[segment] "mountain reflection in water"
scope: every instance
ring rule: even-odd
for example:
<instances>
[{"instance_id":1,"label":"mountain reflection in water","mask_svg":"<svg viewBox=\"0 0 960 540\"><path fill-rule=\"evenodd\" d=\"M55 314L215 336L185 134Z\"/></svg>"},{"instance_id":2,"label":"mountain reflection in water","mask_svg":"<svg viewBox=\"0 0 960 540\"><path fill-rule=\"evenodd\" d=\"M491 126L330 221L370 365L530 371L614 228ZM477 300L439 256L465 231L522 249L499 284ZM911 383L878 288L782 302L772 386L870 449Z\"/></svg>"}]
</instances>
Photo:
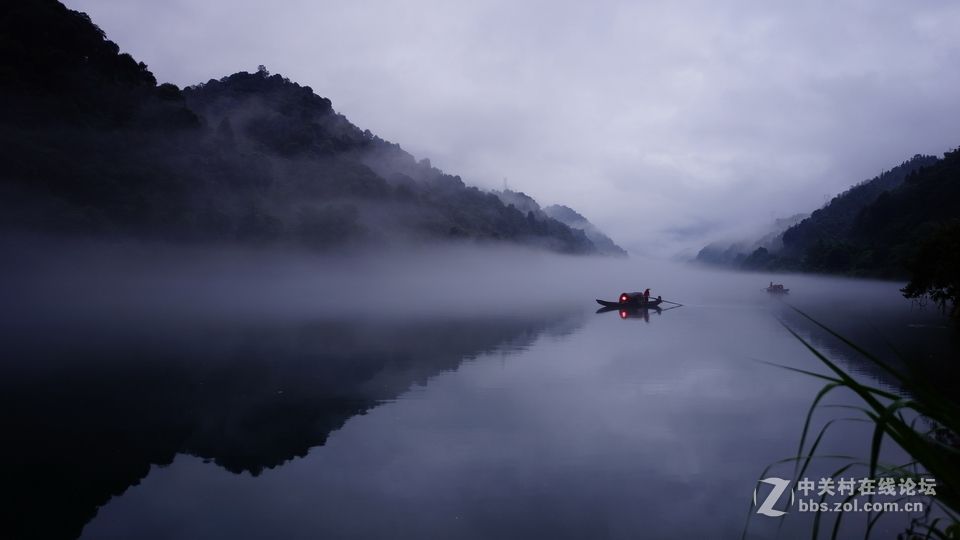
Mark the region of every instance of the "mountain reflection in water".
<instances>
[{"instance_id":1,"label":"mountain reflection in water","mask_svg":"<svg viewBox=\"0 0 960 540\"><path fill-rule=\"evenodd\" d=\"M16 538L75 538L102 505L145 477L153 465L169 465L179 453L200 457L232 472L255 474L305 455L353 416L362 414L480 353L520 350L543 333L563 334L580 324L579 315L551 314L543 317L498 317L403 321L325 320L295 323L212 325L85 325L68 330L39 328L4 337L6 360L0 380L0 406L7 412L6 433L14 435L3 448L5 528Z\"/></svg>"}]
</instances>

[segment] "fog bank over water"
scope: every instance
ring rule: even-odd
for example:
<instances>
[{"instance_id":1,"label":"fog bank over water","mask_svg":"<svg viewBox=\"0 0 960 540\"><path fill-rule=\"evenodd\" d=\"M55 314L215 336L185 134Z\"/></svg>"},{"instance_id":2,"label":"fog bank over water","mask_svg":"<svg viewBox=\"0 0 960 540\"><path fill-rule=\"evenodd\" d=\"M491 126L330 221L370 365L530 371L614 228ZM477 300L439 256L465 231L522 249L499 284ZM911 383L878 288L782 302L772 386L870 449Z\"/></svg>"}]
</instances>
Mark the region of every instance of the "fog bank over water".
<instances>
[{"instance_id":1,"label":"fog bank over water","mask_svg":"<svg viewBox=\"0 0 960 540\"><path fill-rule=\"evenodd\" d=\"M653 294L695 308L768 305L771 299L761 290L772 280L785 282L792 291L788 301L812 312L836 313L837 309L873 312L877 309L909 310L910 303L899 296L896 283L809 276L725 272L681 263L643 258L618 259L560 255L512 247L470 246L399 248L331 255L279 250L212 250L162 246L86 244L61 246L54 249L19 248L0 268L5 276L1 290L11 305L19 305L18 319L98 315L115 318L122 314L154 318L193 316L277 318L330 317L386 318L528 313L549 310L596 308L594 298L615 300L620 292L651 289Z\"/></svg>"},{"instance_id":2,"label":"fog bank over water","mask_svg":"<svg viewBox=\"0 0 960 540\"><path fill-rule=\"evenodd\" d=\"M217 250L138 244L56 244L35 241L3 248L9 255L0 266L0 302L8 308L0 312L0 336L32 343L50 341L68 349L91 340L111 340L121 335L165 342L178 335L198 335L227 326L242 334L253 329L334 323L358 326L423 324L432 327L454 324L468 334L478 321L493 320L519 325L531 320L567 318L575 328L588 319L607 318L609 324L631 325L636 333L635 347L642 351L662 320L692 319L700 322L688 324L687 339L709 340L714 349L742 350L743 345L771 333L789 336L778 319L840 356L850 356L851 350L816 327L798 309L891 362L903 365L888 343L907 353L908 367L939 373L949 369L952 352L960 349L947 320L931 306L922 308L901 296L902 283L821 276L732 272L685 263L636 257L621 259L562 255L515 247L468 245L396 248L326 255L290 250ZM620 293L646 289L684 307L663 304L674 311L649 311L619 322L617 313L596 314L596 299L616 300ZM722 321L725 329L735 321L768 321L754 329L746 322L738 332L704 326L703 316ZM740 361L778 361L779 350L758 355L739 353ZM791 294L774 298L763 290L772 280L786 285ZM381 333L371 332L369 339L380 340Z\"/></svg>"}]
</instances>

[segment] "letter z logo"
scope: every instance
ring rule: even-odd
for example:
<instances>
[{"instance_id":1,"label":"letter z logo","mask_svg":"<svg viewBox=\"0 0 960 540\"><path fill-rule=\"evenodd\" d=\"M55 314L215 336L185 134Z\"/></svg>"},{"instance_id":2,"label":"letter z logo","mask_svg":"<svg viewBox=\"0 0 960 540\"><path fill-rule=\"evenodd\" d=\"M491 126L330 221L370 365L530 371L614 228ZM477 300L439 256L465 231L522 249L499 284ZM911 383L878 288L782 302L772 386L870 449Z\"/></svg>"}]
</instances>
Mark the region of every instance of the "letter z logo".
<instances>
[{"instance_id":1,"label":"letter z logo","mask_svg":"<svg viewBox=\"0 0 960 540\"><path fill-rule=\"evenodd\" d=\"M766 498L758 508L756 513L771 517L779 517L787 513L787 512L774 509L774 505L778 502L781 496L790 484L790 480L775 477L771 477L760 480L761 483L765 483L774 486ZM757 489L755 488L753 495L753 501L755 507L757 504ZM791 489L790 498L790 504L794 504L794 494Z\"/></svg>"}]
</instances>

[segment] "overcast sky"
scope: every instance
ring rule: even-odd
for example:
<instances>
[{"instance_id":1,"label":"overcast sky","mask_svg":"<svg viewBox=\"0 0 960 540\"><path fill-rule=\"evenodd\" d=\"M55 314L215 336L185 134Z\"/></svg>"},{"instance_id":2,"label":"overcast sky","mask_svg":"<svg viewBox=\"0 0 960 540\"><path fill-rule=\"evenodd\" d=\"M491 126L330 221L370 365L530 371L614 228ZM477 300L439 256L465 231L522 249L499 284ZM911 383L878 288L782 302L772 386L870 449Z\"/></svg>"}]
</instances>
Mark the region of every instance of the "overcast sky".
<instances>
[{"instance_id":1,"label":"overcast sky","mask_svg":"<svg viewBox=\"0 0 960 540\"><path fill-rule=\"evenodd\" d=\"M960 145L960 3L953 1L753 1L585 2L494 0L347 0L326 2L314 0L65 0L69 7L87 12L122 49L148 64L159 80L183 86L266 65L270 71L312 87L352 121L482 188L501 188L505 176L511 188L530 193L543 204L564 203L580 211L632 251L670 255L795 212L811 211L831 196L918 153L941 153Z\"/></svg>"}]
</instances>

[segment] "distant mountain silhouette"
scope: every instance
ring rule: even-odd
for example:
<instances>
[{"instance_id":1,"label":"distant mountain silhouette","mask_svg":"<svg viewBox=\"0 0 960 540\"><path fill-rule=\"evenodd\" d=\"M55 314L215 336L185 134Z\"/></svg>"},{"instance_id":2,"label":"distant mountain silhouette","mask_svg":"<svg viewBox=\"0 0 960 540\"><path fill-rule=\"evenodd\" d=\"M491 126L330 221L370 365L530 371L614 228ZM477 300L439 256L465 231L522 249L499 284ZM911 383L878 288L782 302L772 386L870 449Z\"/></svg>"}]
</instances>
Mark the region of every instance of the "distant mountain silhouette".
<instances>
[{"instance_id":1,"label":"distant mountain silhouette","mask_svg":"<svg viewBox=\"0 0 960 540\"><path fill-rule=\"evenodd\" d=\"M881 277L905 277L922 241L942 225L954 219L960 219L960 170L957 166L957 152L949 152L941 159L932 156L918 155L870 180L855 185L803 220L785 230L780 237L782 246L756 246L753 251L720 252L710 245L701 251L697 260L748 269L810 271Z\"/></svg>"},{"instance_id":2,"label":"distant mountain silhouette","mask_svg":"<svg viewBox=\"0 0 960 540\"><path fill-rule=\"evenodd\" d=\"M513 207L528 215L528 219L546 220L553 219L577 231L582 231L601 254L617 256L626 256L627 252L617 245L594 225L584 217L569 207L557 205L542 208L537 201L525 193L506 189L494 192L506 206Z\"/></svg>"},{"instance_id":3,"label":"distant mountain silhouette","mask_svg":"<svg viewBox=\"0 0 960 540\"><path fill-rule=\"evenodd\" d=\"M764 252L781 250L783 245L782 237L785 230L807 218L808 214L796 214L789 217L776 219L769 227L766 233L760 237L747 240L743 239L732 242L713 242L700 250L695 258L697 262L708 264L737 267L741 266L748 255L762 248Z\"/></svg>"},{"instance_id":4,"label":"distant mountain silhouette","mask_svg":"<svg viewBox=\"0 0 960 540\"><path fill-rule=\"evenodd\" d=\"M243 72L184 89L158 83L146 66L124 53L84 14L71 11L55 0L7 3L0 9L0 32L4 53L0 59L0 145L3 149L0 224L1 230L203 243L290 244L318 250L365 244L437 241L513 242L568 253L586 254L599 252L585 233L541 214L533 215L503 204L500 199L414 158L399 147L357 127L332 109L331 101L262 67L255 73Z\"/></svg>"},{"instance_id":5,"label":"distant mountain silhouette","mask_svg":"<svg viewBox=\"0 0 960 540\"><path fill-rule=\"evenodd\" d=\"M583 230L587 237L597 248L602 253L607 255L626 256L627 252L617 244L592 223L583 216L574 210L566 206L560 205L552 205L542 209L546 215L571 227L571 228Z\"/></svg>"}]
</instances>

